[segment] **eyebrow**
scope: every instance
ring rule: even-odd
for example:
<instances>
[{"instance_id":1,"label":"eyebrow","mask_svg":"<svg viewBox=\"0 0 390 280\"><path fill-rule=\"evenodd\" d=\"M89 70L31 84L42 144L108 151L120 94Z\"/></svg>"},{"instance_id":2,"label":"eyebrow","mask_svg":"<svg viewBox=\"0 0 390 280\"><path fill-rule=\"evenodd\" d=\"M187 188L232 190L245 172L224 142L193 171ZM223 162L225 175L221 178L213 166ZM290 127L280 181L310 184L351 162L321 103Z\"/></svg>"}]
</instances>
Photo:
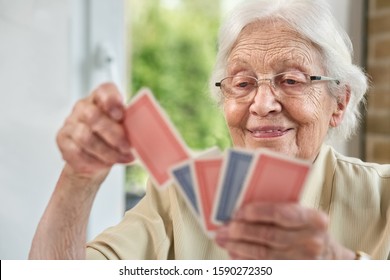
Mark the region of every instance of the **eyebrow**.
<instances>
[{"instance_id":1,"label":"eyebrow","mask_svg":"<svg viewBox=\"0 0 390 280\"><path fill-rule=\"evenodd\" d=\"M287 58L289 59L286 59L280 62L279 63L285 67L304 67L306 68L308 64L309 63L305 63L299 62L295 59Z\"/></svg>"},{"instance_id":2,"label":"eyebrow","mask_svg":"<svg viewBox=\"0 0 390 280\"><path fill-rule=\"evenodd\" d=\"M243 70L244 71L251 71L253 68L250 64L241 60L236 60L235 58L235 60L228 62L227 67L227 72L239 72Z\"/></svg>"},{"instance_id":3,"label":"eyebrow","mask_svg":"<svg viewBox=\"0 0 390 280\"><path fill-rule=\"evenodd\" d=\"M281 67L279 68L287 69L285 68L290 68L295 69L300 71L305 72L309 71L308 64L306 63L300 63L295 60L290 59L286 59L278 63Z\"/></svg>"}]
</instances>

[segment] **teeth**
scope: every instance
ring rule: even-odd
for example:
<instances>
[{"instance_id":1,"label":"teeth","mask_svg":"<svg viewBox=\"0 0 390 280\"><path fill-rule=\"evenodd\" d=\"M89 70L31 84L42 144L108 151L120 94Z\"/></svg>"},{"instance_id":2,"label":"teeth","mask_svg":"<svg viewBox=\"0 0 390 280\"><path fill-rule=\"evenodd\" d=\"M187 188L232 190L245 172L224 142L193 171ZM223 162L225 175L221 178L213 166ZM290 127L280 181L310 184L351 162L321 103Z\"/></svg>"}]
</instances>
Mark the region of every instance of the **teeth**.
<instances>
[{"instance_id":1,"label":"teeth","mask_svg":"<svg viewBox=\"0 0 390 280\"><path fill-rule=\"evenodd\" d=\"M255 133L270 133L279 132L279 130L268 130L264 131L252 131Z\"/></svg>"}]
</instances>

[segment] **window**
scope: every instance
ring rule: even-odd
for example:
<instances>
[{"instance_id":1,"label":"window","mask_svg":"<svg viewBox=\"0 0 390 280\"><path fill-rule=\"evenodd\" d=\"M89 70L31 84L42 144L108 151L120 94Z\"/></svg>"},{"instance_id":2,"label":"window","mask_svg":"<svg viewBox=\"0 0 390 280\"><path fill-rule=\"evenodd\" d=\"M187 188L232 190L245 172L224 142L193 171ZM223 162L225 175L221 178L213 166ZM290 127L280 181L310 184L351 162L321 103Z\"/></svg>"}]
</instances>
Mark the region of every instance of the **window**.
<instances>
[{"instance_id":1,"label":"window","mask_svg":"<svg viewBox=\"0 0 390 280\"><path fill-rule=\"evenodd\" d=\"M148 0L142 1L130 0L127 7L128 17L128 67L131 78L129 79L128 92L134 94L142 87L149 87L167 113L189 147L195 150L216 146L222 149L230 145L230 141L224 119L219 108L210 96L208 88L209 77L214 65L217 48L216 42L220 19L220 1L198 0L164 0L158 1ZM128 167L126 190L138 196L142 193L147 176L138 165Z\"/></svg>"}]
</instances>

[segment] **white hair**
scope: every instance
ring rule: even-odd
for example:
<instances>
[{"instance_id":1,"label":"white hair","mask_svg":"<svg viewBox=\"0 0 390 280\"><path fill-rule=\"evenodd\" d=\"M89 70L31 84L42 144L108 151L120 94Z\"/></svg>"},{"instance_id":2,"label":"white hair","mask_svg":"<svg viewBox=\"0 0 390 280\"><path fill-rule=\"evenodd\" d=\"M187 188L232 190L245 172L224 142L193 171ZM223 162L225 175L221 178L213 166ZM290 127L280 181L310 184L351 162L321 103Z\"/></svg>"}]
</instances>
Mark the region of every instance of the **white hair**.
<instances>
[{"instance_id":1,"label":"white hair","mask_svg":"<svg viewBox=\"0 0 390 280\"><path fill-rule=\"evenodd\" d=\"M227 61L234 44L243 28L249 24L256 21L270 19L285 21L293 29L316 45L322 55L324 68L327 76L335 77L341 81L340 86L347 87L350 89L350 100L345 113L344 118L339 126L328 130L328 138L332 137L334 133L347 139L355 132L361 118L360 105L365 103L364 96L368 88L368 82L365 74L360 67L353 64L353 49L351 41L347 34L341 27L331 13L330 9L326 1L318 0L250 0L239 4L225 20L220 29L218 45L218 50L215 67L210 80L210 87L213 96L220 104L223 98L219 88L215 87L215 82L220 80L226 76ZM330 93L336 97L341 91L336 91L336 87L329 86Z\"/></svg>"}]
</instances>

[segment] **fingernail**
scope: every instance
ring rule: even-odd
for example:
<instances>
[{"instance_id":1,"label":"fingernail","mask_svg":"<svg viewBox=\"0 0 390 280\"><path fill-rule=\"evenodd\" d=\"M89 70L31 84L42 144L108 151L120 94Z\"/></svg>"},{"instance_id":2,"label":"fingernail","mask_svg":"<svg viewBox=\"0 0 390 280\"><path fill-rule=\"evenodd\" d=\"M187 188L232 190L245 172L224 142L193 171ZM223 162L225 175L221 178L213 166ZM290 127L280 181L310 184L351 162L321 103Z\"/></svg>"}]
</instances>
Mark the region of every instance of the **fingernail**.
<instances>
[{"instance_id":1,"label":"fingernail","mask_svg":"<svg viewBox=\"0 0 390 280\"><path fill-rule=\"evenodd\" d=\"M122 163L128 163L133 161L134 160L134 156L131 154L127 155L121 155L119 159L119 162Z\"/></svg>"},{"instance_id":2,"label":"fingernail","mask_svg":"<svg viewBox=\"0 0 390 280\"><path fill-rule=\"evenodd\" d=\"M118 121L122 119L123 115L123 114L122 110L116 107L110 110L110 116L114 119Z\"/></svg>"}]
</instances>

